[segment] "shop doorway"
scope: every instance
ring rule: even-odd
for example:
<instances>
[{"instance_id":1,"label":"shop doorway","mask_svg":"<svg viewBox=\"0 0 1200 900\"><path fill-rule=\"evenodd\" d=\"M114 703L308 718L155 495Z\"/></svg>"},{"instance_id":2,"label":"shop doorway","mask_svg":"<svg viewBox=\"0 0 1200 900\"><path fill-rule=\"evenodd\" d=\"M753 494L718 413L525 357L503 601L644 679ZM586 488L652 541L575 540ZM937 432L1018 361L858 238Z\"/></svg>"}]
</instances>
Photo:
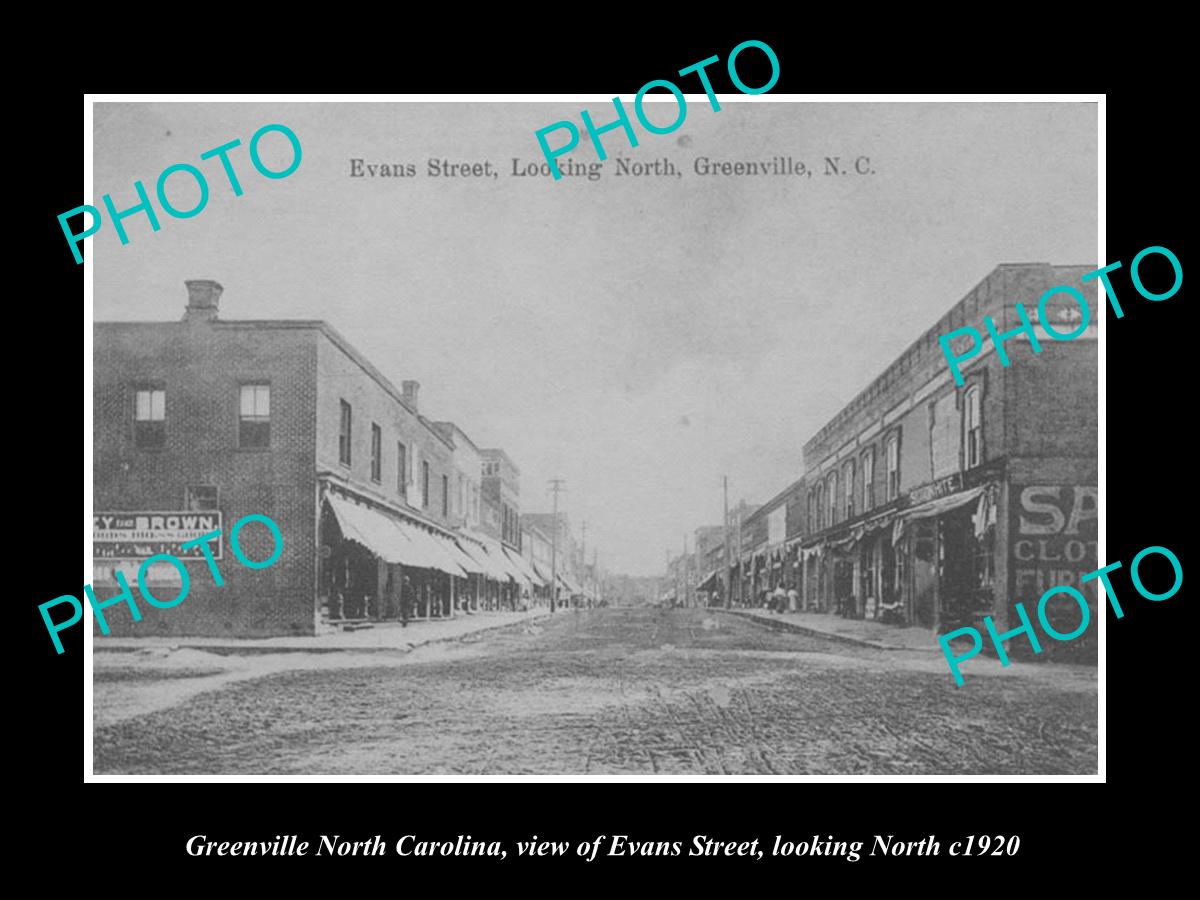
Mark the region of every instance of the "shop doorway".
<instances>
[{"instance_id":1,"label":"shop doorway","mask_svg":"<svg viewBox=\"0 0 1200 900\"><path fill-rule=\"evenodd\" d=\"M939 604L940 608L939 627L943 629L953 629L972 623L974 616L976 546L972 518L973 508L965 506L939 517Z\"/></svg>"}]
</instances>

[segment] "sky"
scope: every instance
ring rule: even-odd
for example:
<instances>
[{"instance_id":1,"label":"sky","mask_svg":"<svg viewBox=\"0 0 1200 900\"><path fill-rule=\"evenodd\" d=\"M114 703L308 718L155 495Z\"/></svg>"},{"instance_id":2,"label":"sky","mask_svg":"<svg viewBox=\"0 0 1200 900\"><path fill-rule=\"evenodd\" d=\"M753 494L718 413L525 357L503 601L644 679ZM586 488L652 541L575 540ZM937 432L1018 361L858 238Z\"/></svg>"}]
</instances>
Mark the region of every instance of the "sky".
<instances>
[{"instance_id":1,"label":"sky","mask_svg":"<svg viewBox=\"0 0 1200 900\"><path fill-rule=\"evenodd\" d=\"M802 475L802 444L999 263L1097 264L1097 142L1094 104L966 104L723 102L715 113L702 95L690 99L684 124L671 135L652 135L634 122L640 145L631 148L620 129L602 136L610 156L601 178L512 176L513 166L543 162L534 131L588 109L598 126L616 117L610 103L107 103L94 106L94 205L108 192L118 210L136 204L135 179L152 194L159 173L176 162L196 165L207 177L210 199L199 215L179 220L158 211L162 230L153 233L144 215L129 217L125 247L108 222L86 245L94 261L95 318L99 321L176 321L186 302L185 279L211 278L223 284L222 319L326 319L393 381L419 380L421 413L459 424L479 447L503 447L521 469L521 510L548 511L547 479L566 479L562 502L576 531L587 521L587 544L609 570L641 575L658 574L697 526L722 522L722 476L729 478L730 501L766 502ZM268 179L255 172L248 155L249 139L263 124L291 127L303 146L300 166L284 179ZM807 164L812 177L699 175L696 160L769 160L778 155ZM428 160L491 162L498 178L430 177ZM200 161L201 153L237 138L243 143L229 154L245 193L235 198L217 160ZM352 161L414 164L415 178L351 177ZM633 164L670 160L681 176L615 176L618 156ZM168 180L168 198L180 210L194 206L199 191L185 173ZM281 170L291 159L286 139L275 132L259 145L266 166ZM579 148L559 160L596 161L585 131ZM651 120L668 125L677 110L648 103ZM824 175L825 157L838 157L851 174Z\"/></svg>"}]
</instances>

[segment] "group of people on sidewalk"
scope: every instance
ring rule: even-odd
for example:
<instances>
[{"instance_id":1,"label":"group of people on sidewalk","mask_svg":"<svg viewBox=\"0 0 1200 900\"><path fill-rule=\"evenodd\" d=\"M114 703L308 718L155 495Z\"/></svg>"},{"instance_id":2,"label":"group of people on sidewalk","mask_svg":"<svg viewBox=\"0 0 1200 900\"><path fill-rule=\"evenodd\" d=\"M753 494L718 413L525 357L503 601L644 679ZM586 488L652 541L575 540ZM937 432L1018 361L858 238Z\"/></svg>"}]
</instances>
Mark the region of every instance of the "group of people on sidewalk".
<instances>
[{"instance_id":1,"label":"group of people on sidewalk","mask_svg":"<svg viewBox=\"0 0 1200 900\"><path fill-rule=\"evenodd\" d=\"M765 589L762 593L761 606L773 612L781 614L787 612L801 612L799 593L794 587L786 590L779 584L773 591Z\"/></svg>"}]
</instances>

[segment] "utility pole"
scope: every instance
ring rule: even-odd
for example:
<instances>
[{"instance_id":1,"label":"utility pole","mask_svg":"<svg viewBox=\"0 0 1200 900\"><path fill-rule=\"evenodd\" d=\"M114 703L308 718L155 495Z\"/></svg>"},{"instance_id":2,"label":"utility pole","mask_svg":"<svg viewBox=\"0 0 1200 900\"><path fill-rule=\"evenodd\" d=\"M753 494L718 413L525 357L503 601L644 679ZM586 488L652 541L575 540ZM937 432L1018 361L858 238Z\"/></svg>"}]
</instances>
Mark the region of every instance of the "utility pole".
<instances>
[{"instance_id":1,"label":"utility pole","mask_svg":"<svg viewBox=\"0 0 1200 900\"><path fill-rule=\"evenodd\" d=\"M683 589L684 593L681 606L688 606L691 596L689 579L690 573L690 562L688 558L687 543L687 533L685 532L683 538L683 556L682 560L683 582Z\"/></svg>"},{"instance_id":2,"label":"utility pole","mask_svg":"<svg viewBox=\"0 0 1200 900\"><path fill-rule=\"evenodd\" d=\"M730 574L731 562L731 551L729 527L728 482L728 477L723 475L724 507L724 545L725 549L724 580L724 607L728 610L731 606L731 592L732 582Z\"/></svg>"},{"instance_id":3,"label":"utility pole","mask_svg":"<svg viewBox=\"0 0 1200 900\"><path fill-rule=\"evenodd\" d=\"M556 609L556 599L558 591L557 560L557 548L559 524L558 509L558 501L559 493L565 490L563 478L551 478L549 482L549 489L553 495L553 523L552 550L552 579L550 599L550 612L554 613Z\"/></svg>"},{"instance_id":4,"label":"utility pole","mask_svg":"<svg viewBox=\"0 0 1200 900\"><path fill-rule=\"evenodd\" d=\"M661 602L662 598L667 592L667 588L670 583L672 576L671 570L670 549L666 547L665 552L666 569L665 567L663 582L663 588L660 594L659 602Z\"/></svg>"}]
</instances>

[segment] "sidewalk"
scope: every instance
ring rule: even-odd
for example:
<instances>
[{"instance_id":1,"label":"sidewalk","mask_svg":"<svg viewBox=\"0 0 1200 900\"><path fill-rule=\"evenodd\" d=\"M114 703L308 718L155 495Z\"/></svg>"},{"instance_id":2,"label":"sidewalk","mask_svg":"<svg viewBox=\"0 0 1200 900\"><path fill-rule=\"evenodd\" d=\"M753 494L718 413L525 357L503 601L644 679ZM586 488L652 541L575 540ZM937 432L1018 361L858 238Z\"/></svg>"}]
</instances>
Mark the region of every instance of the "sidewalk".
<instances>
[{"instance_id":1,"label":"sidewalk","mask_svg":"<svg viewBox=\"0 0 1200 900\"><path fill-rule=\"evenodd\" d=\"M886 624L870 620L851 619L831 614L790 612L780 614L761 609L729 609L720 611L755 621L773 629L797 632L861 645L882 650L900 650L932 653L940 656L942 652L935 635L930 629Z\"/></svg>"},{"instance_id":2,"label":"sidewalk","mask_svg":"<svg viewBox=\"0 0 1200 900\"><path fill-rule=\"evenodd\" d=\"M159 649L164 650L194 649L220 655L247 655L296 652L319 653L346 651L409 650L426 644L454 639L539 618L550 614L547 608L536 608L525 612L482 612L445 619L411 621L406 628L395 622L378 623L372 627L353 631L333 631L313 636L289 636L265 638L177 637L152 636L140 637L112 637L94 636L94 652L128 652Z\"/></svg>"}]
</instances>

